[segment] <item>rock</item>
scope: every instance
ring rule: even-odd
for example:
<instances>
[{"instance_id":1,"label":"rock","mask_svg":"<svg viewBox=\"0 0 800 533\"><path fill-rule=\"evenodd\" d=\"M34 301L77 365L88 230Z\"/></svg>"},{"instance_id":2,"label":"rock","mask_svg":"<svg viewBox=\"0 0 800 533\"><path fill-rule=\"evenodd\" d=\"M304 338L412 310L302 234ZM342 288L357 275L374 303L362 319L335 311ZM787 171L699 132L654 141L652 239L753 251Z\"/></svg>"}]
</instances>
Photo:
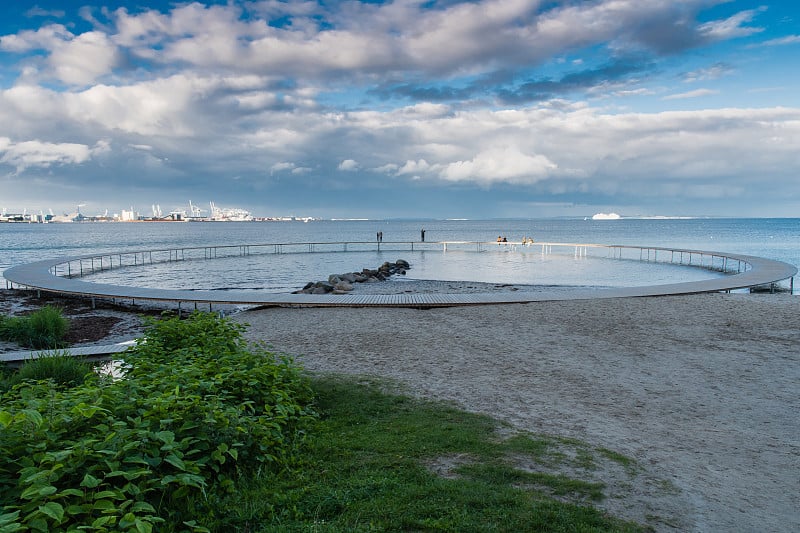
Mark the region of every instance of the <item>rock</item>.
<instances>
[{"instance_id":1,"label":"rock","mask_svg":"<svg viewBox=\"0 0 800 533\"><path fill-rule=\"evenodd\" d=\"M386 261L376 269L363 268L361 272L353 272L341 274L329 274L327 281L311 282L307 283L302 289L292 292L295 294L301 293L306 294L326 294L330 293L341 294L345 294L353 290L353 283L374 283L385 280L396 274L405 275L410 266L408 262L402 259L397 259L394 263Z\"/></svg>"},{"instance_id":2,"label":"rock","mask_svg":"<svg viewBox=\"0 0 800 533\"><path fill-rule=\"evenodd\" d=\"M352 291L353 287L351 283L347 282L347 281L342 280L340 281L334 285L334 291Z\"/></svg>"}]
</instances>

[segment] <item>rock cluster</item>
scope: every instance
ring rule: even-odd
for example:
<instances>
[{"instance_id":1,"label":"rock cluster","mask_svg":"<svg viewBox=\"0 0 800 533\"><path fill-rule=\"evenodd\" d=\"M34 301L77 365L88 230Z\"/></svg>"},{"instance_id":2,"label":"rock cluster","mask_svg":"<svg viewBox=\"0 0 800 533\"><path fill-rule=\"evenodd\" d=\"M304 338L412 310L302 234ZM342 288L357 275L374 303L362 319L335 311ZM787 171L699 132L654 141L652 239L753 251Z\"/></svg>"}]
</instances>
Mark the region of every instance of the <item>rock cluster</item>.
<instances>
[{"instance_id":1,"label":"rock cluster","mask_svg":"<svg viewBox=\"0 0 800 533\"><path fill-rule=\"evenodd\" d=\"M344 294L352 290L355 283L373 283L385 280L395 274L405 275L406 271L410 268L410 264L406 261L402 259L398 259L393 263L389 262L385 262L376 269L363 268L361 272L353 272L341 274L331 274L326 281L309 282L303 288L294 292L294 294Z\"/></svg>"}]
</instances>

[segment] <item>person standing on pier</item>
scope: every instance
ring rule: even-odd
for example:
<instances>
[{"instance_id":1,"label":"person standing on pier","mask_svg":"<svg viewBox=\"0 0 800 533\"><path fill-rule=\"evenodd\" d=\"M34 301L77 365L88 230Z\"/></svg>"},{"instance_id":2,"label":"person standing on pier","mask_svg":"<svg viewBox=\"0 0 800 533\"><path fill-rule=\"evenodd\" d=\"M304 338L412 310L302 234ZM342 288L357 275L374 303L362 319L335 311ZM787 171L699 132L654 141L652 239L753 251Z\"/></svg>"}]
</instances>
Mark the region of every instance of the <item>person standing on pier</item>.
<instances>
[{"instance_id":1,"label":"person standing on pier","mask_svg":"<svg viewBox=\"0 0 800 533\"><path fill-rule=\"evenodd\" d=\"M423 227L420 232L421 242L425 242L425 230Z\"/></svg>"}]
</instances>

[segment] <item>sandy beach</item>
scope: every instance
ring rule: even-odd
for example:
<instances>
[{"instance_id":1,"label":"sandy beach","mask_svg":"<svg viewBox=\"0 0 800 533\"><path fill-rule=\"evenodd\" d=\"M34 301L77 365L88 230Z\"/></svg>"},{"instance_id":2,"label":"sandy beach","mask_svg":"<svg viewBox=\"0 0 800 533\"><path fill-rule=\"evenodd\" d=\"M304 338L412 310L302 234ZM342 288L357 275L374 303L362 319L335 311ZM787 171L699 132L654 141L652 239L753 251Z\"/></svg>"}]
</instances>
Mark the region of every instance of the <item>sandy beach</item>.
<instances>
[{"instance_id":1,"label":"sandy beach","mask_svg":"<svg viewBox=\"0 0 800 533\"><path fill-rule=\"evenodd\" d=\"M521 430L576 439L634 458L638 467L632 472L602 465L578 475L606 483L606 499L599 505L615 515L653 526L655 531L738 532L800 532L800 342L800 299L786 294L705 294L700 295L513 304L420 310L397 308L262 308L231 315L233 320L250 325L246 336L292 356L309 371L387 378L412 395L451 402L467 410L488 414ZM81 299L61 298L38 299L30 292L0 290L0 312L21 314L46 304L60 306L71 321L72 345L107 344L138 337L142 332L141 308L128 309L105 302L94 308ZM403 290L471 292L477 290L525 290L511 286L429 282L404 285ZM16 349L9 343L0 343L0 352Z\"/></svg>"},{"instance_id":2,"label":"sandy beach","mask_svg":"<svg viewBox=\"0 0 800 533\"><path fill-rule=\"evenodd\" d=\"M800 299L784 294L707 294L673 297L571 301L421 310L355 308L341 309L266 308L239 313L233 319L250 325L249 338L267 343L272 349L295 356L309 371L378 376L404 384L410 394L452 402L470 411L486 413L523 430L578 439L633 457L640 467L635 475L622 477L600 471L595 474L608 485L606 500L601 505L614 514L653 526L656 531L800 531L800 314Z\"/></svg>"}]
</instances>

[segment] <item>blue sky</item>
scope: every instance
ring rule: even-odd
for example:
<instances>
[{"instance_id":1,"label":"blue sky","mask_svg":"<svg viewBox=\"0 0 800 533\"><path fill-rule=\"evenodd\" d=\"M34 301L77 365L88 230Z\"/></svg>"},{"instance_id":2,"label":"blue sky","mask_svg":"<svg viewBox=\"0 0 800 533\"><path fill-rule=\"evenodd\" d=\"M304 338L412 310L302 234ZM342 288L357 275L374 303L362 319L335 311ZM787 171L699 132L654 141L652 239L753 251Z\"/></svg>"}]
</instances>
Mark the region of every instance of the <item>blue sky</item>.
<instances>
[{"instance_id":1,"label":"blue sky","mask_svg":"<svg viewBox=\"0 0 800 533\"><path fill-rule=\"evenodd\" d=\"M247 208L257 215L390 218L407 217L462 218L583 216L612 211L627 216L800 216L800 4L730 0L481 0L333 2L268 0L200 2L42 0L3 2L0 8L0 209L69 212L84 203L84 214L133 208L147 214L154 203L166 210L194 204Z\"/></svg>"}]
</instances>

